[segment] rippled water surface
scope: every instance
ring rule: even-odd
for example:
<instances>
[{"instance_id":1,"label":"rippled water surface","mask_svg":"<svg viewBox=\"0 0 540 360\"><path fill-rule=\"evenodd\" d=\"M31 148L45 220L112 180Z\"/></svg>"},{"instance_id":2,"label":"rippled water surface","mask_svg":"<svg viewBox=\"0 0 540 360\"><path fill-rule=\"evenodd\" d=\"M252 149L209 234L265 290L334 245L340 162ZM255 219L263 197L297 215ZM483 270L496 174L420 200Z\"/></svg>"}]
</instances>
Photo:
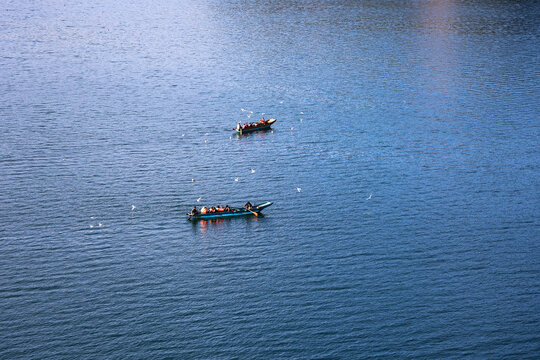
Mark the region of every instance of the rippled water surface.
<instances>
[{"instance_id":1,"label":"rippled water surface","mask_svg":"<svg viewBox=\"0 0 540 360\"><path fill-rule=\"evenodd\" d=\"M530 359L540 357L539 85L539 7L534 1L217 1L5 1L0 8L0 359L74 358L333 358ZM264 217L190 223L184 215L193 205L238 204L273 200ZM273 131L237 137L230 130L236 122L258 120L261 116L278 118Z\"/></svg>"}]
</instances>

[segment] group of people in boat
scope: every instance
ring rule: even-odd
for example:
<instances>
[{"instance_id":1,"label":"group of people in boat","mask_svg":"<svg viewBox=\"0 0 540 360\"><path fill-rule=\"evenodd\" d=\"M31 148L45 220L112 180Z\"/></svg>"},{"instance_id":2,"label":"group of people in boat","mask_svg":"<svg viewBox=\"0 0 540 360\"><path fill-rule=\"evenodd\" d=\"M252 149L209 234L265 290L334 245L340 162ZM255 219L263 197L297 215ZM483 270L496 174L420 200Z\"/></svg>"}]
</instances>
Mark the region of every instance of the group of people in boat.
<instances>
[{"instance_id":1,"label":"group of people in boat","mask_svg":"<svg viewBox=\"0 0 540 360\"><path fill-rule=\"evenodd\" d=\"M237 130L243 130L250 129L262 126L262 125L266 124L267 121L263 118L258 121L260 122L252 122L241 125L241 124L239 121L237 124Z\"/></svg>"},{"instance_id":2,"label":"group of people in boat","mask_svg":"<svg viewBox=\"0 0 540 360\"><path fill-rule=\"evenodd\" d=\"M213 206L208 208L204 205L199 211L195 205L191 211L191 215L196 215L200 214L202 215L215 213L234 212L239 210L241 209L234 209L232 208L227 205L224 207L220 205L216 206ZM251 210L253 208L252 204L248 201L243 207L243 209L247 210Z\"/></svg>"}]
</instances>

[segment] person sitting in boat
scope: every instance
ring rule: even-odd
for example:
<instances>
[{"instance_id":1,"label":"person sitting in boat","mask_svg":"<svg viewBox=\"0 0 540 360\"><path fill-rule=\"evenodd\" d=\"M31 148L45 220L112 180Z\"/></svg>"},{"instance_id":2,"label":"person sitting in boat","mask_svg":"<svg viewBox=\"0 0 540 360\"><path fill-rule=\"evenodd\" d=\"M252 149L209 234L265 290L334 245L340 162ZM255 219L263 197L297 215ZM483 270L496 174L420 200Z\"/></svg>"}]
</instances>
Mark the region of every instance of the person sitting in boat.
<instances>
[{"instance_id":1,"label":"person sitting in boat","mask_svg":"<svg viewBox=\"0 0 540 360\"><path fill-rule=\"evenodd\" d=\"M194 206L191 212L192 215L196 215L200 212L198 211L196 206Z\"/></svg>"},{"instance_id":2,"label":"person sitting in boat","mask_svg":"<svg viewBox=\"0 0 540 360\"><path fill-rule=\"evenodd\" d=\"M225 212L227 212L231 211L231 207L230 209L229 205L226 205L224 209Z\"/></svg>"},{"instance_id":3,"label":"person sitting in boat","mask_svg":"<svg viewBox=\"0 0 540 360\"><path fill-rule=\"evenodd\" d=\"M266 122L264 118L264 117L259 121L263 124Z\"/></svg>"},{"instance_id":4,"label":"person sitting in boat","mask_svg":"<svg viewBox=\"0 0 540 360\"><path fill-rule=\"evenodd\" d=\"M210 213L215 213L216 212L216 208L214 205L212 208L211 206Z\"/></svg>"},{"instance_id":5,"label":"person sitting in boat","mask_svg":"<svg viewBox=\"0 0 540 360\"><path fill-rule=\"evenodd\" d=\"M207 213L208 210L207 209L204 205L201 209L201 214L203 214L203 215Z\"/></svg>"},{"instance_id":6,"label":"person sitting in boat","mask_svg":"<svg viewBox=\"0 0 540 360\"><path fill-rule=\"evenodd\" d=\"M219 212L223 212L224 210L223 206L219 205L217 207L217 211Z\"/></svg>"},{"instance_id":7,"label":"person sitting in boat","mask_svg":"<svg viewBox=\"0 0 540 360\"><path fill-rule=\"evenodd\" d=\"M245 209L250 210L251 210L253 206L252 205L249 201L244 205L244 207Z\"/></svg>"},{"instance_id":8,"label":"person sitting in boat","mask_svg":"<svg viewBox=\"0 0 540 360\"><path fill-rule=\"evenodd\" d=\"M237 128L235 129L240 130L242 129L242 127L241 122L237 122Z\"/></svg>"}]
</instances>

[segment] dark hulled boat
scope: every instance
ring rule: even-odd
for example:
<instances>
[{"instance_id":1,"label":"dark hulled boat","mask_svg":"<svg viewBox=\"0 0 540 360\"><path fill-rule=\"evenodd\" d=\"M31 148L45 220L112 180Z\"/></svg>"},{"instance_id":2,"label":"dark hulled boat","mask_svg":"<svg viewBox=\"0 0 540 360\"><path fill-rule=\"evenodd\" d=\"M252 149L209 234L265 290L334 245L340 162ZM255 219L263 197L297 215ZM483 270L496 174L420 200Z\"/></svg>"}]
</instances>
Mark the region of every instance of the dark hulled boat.
<instances>
[{"instance_id":1,"label":"dark hulled boat","mask_svg":"<svg viewBox=\"0 0 540 360\"><path fill-rule=\"evenodd\" d=\"M276 122L276 119L270 118L272 119L269 119L264 122L260 122L255 125L255 126L246 128L242 127L233 128L237 133L241 135L243 134L252 132L257 131L270 129L271 125Z\"/></svg>"},{"instance_id":2,"label":"dark hulled boat","mask_svg":"<svg viewBox=\"0 0 540 360\"><path fill-rule=\"evenodd\" d=\"M253 215L258 216L263 209L273 204L271 202L265 202L258 205L253 206L251 210L248 210L244 208L233 208L232 211L201 214L199 213L195 215L188 213L188 220L201 220L223 218L227 218L241 216L248 216Z\"/></svg>"}]
</instances>

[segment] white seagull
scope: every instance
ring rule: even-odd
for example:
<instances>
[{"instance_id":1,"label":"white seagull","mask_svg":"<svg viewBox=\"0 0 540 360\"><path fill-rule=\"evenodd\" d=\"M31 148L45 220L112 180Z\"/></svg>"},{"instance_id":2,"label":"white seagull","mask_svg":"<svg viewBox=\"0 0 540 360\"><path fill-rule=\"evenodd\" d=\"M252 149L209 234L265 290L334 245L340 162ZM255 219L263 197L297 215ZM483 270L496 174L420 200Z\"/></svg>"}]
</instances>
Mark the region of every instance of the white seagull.
<instances>
[{"instance_id":1,"label":"white seagull","mask_svg":"<svg viewBox=\"0 0 540 360\"><path fill-rule=\"evenodd\" d=\"M251 169L251 173L255 173L257 171L255 169Z\"/></svg>"},{"instance_id":2,"label":"white seagull","mask_svg":"<svg viewBox=\"0 0 540 360\"><path fill-rule=\"evenodd\" d=\"M372 198L372 194L371 193L367 199L366 197L366 200L370 200Z\"/></svg>"},{"instance_id":3,"label":"white seagull","mask_svg":"<svg viewBox=\"0 0 540 360\"><path fill-rule=\"evenodd\" d=\"M299 187L296 188L297 192L301 192L301 188Z\"/></svg>"},{"instance_id":4,"label":"white seagull","mask_svg":"<svg viewBox=\"0 0 540 360\"><path fill-rule=\"evenodd\" d=\"M134 211L136 207L135 205L132 205L131 208L132 211Z\"/></svg>"},{"instance_id":5,"label":"white seagull","mask_svg":"<svg viewBox=\"0 0 540 360\"><path fill-rule=\"evenodd\" d=\"M203 198L201 197L200 197L195 201L200 202L200 200Z\"/></svg>"},{"instance_id":6,"label":"white seagull","mask_svg":"<svg viewBox=\"0 0 540 360\"><path fill-rule=\"evenodd\" d=\"M239 180L238 176L237 178L234 179L235 182L238 182Z\"/></svg>"}]
</instances>

